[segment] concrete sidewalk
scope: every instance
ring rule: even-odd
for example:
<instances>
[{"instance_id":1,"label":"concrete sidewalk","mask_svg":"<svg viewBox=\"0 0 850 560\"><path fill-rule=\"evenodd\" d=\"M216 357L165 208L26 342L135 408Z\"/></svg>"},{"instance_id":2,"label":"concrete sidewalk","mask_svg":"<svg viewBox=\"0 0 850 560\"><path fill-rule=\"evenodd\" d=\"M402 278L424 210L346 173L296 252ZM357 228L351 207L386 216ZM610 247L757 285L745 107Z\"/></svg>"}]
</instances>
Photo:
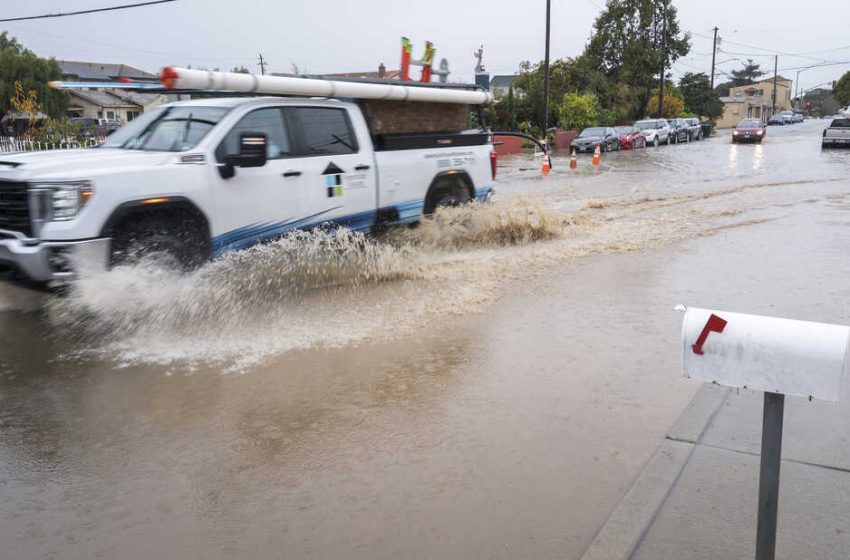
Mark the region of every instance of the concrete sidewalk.
<instances>
[{"instance_id":1,"label":"concrete sidewalk","mask_svg":"<svg viewBox=\"0 0 850 560\"><path fill-rule=\"evenodd\" d=\"M582 558L586 560L645 559L747 559L755 556L756 521L762 410L762 393L704 385L689 405ZM846 395L838 405L786 397L777 544L777 559L848 559L850 553L850 409Z\"/></svg>"}]
</instances>

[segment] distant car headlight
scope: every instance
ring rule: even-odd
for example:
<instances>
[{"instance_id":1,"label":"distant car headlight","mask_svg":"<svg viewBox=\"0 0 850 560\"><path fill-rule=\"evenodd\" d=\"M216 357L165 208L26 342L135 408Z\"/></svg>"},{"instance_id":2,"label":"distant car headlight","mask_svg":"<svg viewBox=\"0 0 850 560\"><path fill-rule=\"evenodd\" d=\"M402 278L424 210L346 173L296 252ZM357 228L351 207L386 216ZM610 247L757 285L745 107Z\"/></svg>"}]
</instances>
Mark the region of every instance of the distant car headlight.
<instances>
[{"instance_id":1,"label":"distant car headlight","mask_svg":"<svg viewBox=\"0 0 850 560\"><path fill-rule=\"evenodd\" d=\"M78 182L39 184L34 185L34 190L46 192L48 205L50 213L48 219L52 221L66 221L74 219L79 212L95 192L90 181L79 181Z\"/></svg>"}]
</instances>

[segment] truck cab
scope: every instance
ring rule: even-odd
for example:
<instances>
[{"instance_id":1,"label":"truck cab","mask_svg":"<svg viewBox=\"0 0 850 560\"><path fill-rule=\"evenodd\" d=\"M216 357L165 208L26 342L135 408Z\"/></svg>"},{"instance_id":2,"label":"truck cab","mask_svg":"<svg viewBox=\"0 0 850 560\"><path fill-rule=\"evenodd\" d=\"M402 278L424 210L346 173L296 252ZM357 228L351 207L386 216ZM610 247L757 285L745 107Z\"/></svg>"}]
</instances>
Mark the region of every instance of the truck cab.
<instances>
[{"instance_id":1,"label":"truck cab","mask_svg":"<svg viewBox=\"0 0 850 560\"><path fill-rule=\"evenodd\" d=\"M486 131L403 134L378 134L374 123L367 122L362 105L330 99L258 98L203 99L174 103L151 110L115 132L97 148L8 155L0 158L0 265L16 277L40 283L70 278L84 268L101 269L130 260L135 253L165 251L187 270L229 251L278 237L293 229L307 229L326 224L367 232L379 225L415 222L444 202L453 204L489 197L494 177L492 144Z\"/></svg>"}]
</instances>

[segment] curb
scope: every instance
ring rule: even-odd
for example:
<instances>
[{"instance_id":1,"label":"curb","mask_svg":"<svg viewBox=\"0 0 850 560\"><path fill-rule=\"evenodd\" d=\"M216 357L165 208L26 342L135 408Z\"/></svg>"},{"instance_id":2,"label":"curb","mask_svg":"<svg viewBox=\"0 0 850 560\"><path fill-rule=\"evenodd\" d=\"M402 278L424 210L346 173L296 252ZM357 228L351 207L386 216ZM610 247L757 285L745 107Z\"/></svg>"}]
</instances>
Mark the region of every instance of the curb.
<instances>
[{"instance_id":1,"label":"curb","mask_svg":"<svg viewBox=\"0 0 850 560\"><path fill-rule=\"evenodd\" d=\"M643 470L583 555L581 560L601 560L628 559L634 554L677 482L698 443L714 417L720 410L730 389L704 384L673 425L667 437L660 444Z\"/></svg>"}]
</instances>

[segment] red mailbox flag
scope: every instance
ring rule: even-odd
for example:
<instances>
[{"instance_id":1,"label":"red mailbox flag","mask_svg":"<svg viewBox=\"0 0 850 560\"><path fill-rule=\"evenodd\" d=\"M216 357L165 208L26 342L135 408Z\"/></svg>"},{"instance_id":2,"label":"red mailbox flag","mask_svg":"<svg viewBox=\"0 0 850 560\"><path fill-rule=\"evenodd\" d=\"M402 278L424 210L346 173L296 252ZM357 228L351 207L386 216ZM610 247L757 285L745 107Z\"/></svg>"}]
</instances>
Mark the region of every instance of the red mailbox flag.
<instances>
[{"instance_id":1,"label":"red mailbox flag","mask_svg":"<svg viewBox=\"0 0 850 560\"><path fill-rule=\"evenodd\" d=\"M711 314L706 324L696 342L692 346L693 352L699 355L703 355L702 347L703 347L710 332L722 333L725 328L727 321L713 314Z\"/></svg>"}]
</instances>

